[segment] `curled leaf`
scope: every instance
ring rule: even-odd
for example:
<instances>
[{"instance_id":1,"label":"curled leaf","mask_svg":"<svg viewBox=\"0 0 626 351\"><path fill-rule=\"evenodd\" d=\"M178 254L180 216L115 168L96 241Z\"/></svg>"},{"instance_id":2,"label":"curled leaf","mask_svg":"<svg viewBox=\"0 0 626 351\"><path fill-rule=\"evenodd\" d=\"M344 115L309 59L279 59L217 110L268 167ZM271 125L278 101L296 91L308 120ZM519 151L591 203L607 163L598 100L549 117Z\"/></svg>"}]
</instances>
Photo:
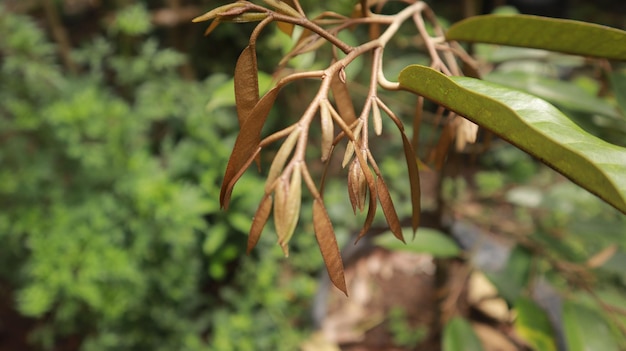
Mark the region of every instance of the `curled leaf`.
<instances>
[{"instance_id":1,"label":"curled leaf","mask_svg":"<svg viewBox=\"0 0 626 351\"><path fill-rule=\"evenodd\" d=\"M262 199L256 212L253 219L250 230L248 239L247 248L247 254L249 254L256 245L260 237L264 227L269 217L271 211L272 205L272 197L270 194L266 194Z\"/></svg>"},{"instance_id":2,"label":"curled leaf","mask_svg":"<svg viewBox=\"0 0 626 351\"><path fill-rule=\"evenodd\" d=\"M334 134L334 124L332 119L328 101L324 99L324 102L320 103L320 111L321 133L321 160L324 161L328 160L331 151L333 146Z\"/></svg>"},{"instance_id":3,"label":"curled leaf","mask_svg":"<svg viewBox=\"0 0 626 351\"><path fill-rule=\"evenodd\" d=\"M315 235L332 284L348 296L344 273L344 267L332 224L325 208L320 198L316 198L313 203L313 220Z\"/></svg>"}]
</instances>

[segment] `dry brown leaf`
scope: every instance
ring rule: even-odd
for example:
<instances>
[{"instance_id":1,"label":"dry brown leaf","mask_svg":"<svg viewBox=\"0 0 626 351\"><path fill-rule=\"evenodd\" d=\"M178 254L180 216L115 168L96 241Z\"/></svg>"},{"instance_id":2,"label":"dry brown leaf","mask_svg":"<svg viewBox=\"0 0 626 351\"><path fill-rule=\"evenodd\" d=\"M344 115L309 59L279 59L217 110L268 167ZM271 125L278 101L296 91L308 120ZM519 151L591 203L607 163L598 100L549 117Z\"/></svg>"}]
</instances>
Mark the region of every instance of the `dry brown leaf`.
<instances>
[{"instance_id":1,"label":"dry brown leaf","mask_svg":"<svg viewBox=\"0 0 626 351\"><path fill-rule=\"evenodd\" d=\"M405 242L403 237L401 224L394 206L392 201L387 187L383 179L379 176L377 179L377 196L381 204L382 209L388 224L394 236L403 242Z\"/></svg>"},{"instance_id":2,"label":"dry brown leaf","mask_svg":"<svg viewBox=\"0 0 626 351\"><path fill-rule=\"evenodd\" d=\"M250 113L251 117L246 119L241 126L241 130L237 137L235 144L227 165L221 188L220 197L220 203L223 208L228 208L228 206L232 190L236 182L250 164L255 156L259 152L260 136L262 128L272 107L279 92L279 88L275 87L265 94L254 107Z\"/></svg>"},{"instance_id":3,"label":"dry brown leaf","mask_svg":"<svg viewBox=\"0 0 626 351\"><path fill-rule=\"evenodd\" d=\"M246 47L239 56L235 69L234 76L234 81L235 97L237 113L240 127L259 101L258 71L255 45L251 44Z\"/></svg>"},{"instance_id":4,"label":"dry brown leaf","mask_svg":"<svg viewBox=\"0 0 626 351\"><path fill-rule=\"evenodd\" d=\"M271 211L272 205L272 198L271 194L265 194L260 203L254 216L251 226L248 239L247 248L247 254L249 254L256 245L260 237L264 227L269 217Z\"/></svg>"},{"instance_id":5,"label":"dry brown leaf","mask_svg":"<svg viewBox=\"0 0 626 351\"><path fill-rule=\"evenodd\" d=\"M348 294L344 274L344 268L339 249L332 224L325 208L320 198L315 198L313 205L313 219L315 235L331 281L335 286L347 296Z\"/></svg>"}]
</instances>

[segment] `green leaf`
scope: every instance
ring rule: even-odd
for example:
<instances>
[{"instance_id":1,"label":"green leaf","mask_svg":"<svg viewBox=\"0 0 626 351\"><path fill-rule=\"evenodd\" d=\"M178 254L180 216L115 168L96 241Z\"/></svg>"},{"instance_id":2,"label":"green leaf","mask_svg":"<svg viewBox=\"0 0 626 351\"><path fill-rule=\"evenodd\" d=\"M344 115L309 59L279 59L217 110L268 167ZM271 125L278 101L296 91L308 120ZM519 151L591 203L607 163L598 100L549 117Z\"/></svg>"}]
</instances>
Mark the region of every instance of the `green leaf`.
<instances>
[{"instance_id":1,"label":"green leaf","mask_svg":"<svg viewBox=\"0 0 626 351\"><path fill-rule=\"evenodd\" d=\"M525 15L485 15L468 18L453 25L445 35L448 40L479 42L534 48L587 56L626 60L626 32L613 28L595 24L571 20L559 19Z\"/></svg>"},{"instance_id":2,"label":"green leaf","mask_svg":"<svg viewBox=\"0 0 626 351\"><path fill-rule=\"evenodd\" d=\"M398 250L419 253L425 253L430 254L436 257L454 257L459 255L461 251L456 242L445 234L437 230L428 228L418 228L415 239L405 244L394 238L391 232L377 236L374 240L376 244L391 250ZM403 237L408 237L413 235L413 228L403 228Z\"/></svg>"},{"instance_id":3,"label":"green leaf","mask_svg":"<svg viewBox=\"0 0 626 351\"><path fill-rule=\"evenodd\" d=\"M619 350L619 347L605 319L596 311L587 307L568 301L564 303L563 312L563 321L566 343L567 341L568 350L575 351L601 350L606 351Z\"/></svg>"},{"instance_id":4,"label":"green leaf","mask_svg":"<svg viewBox=\"0 0 626 351\"><path fill-rule=\"evenodd\" d=\"M485 80L527 92L540 97L550 102L571 110L576 111L593 114L599 114L619 119L623 122L626 122L617 112L615 108L604 100L590 94L582 88L571 82L567 82L541 77L520 72L510 72L508 73L491 73L483 77Z\"/></svg>"},{"instance_id":5,"label":"green leaf","mask_svg":"<svg viewBox=\"0 0 626 351\"><path fill-rule=\"evenodd\" d=\"M412 65L402 71L399 78L400 84L403 88L432 100L448 108L500 136L519 148L532 155L599 197L622 212L626 214L626 149L606 142L587 133L553 106L543 100L528 94L471 78L461 77L448 77L426 66Z\"/></svg>"},{"instance_id":6,"label":"green leaf","mask_svg":"<svg viewBox=\"0 0 626 351\"><path fill-rule=\"evenodd\" d=\"M517 318L514 325L517 332L534 350L551 351L556 351L556 345L551 324L545 311L533 301L527 298L521 298L515 302L515 310L517 313Z\"/></svg>"},{"instance_id":7,"label":"green leaf","mask_svg":"<svg viewBox=\"0 0 626 351\"><path fill-rule=\"evenodd\" d=\"M459 317L454 317L446 324L443 331L442 348L443 351L482 351L484 350L481 343L469 322L463 318Z\"/></svg>"}]
</instances>

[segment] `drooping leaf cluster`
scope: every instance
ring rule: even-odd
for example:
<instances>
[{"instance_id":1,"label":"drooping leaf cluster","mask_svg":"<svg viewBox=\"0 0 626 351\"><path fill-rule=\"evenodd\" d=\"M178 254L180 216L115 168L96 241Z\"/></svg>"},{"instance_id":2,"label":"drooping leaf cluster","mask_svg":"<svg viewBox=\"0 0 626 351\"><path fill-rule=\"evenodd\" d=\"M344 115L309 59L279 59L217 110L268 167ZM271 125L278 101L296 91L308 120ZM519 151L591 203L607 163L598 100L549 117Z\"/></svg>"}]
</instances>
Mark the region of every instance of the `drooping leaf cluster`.
<instances>
[{"instance_id":1,"label":"drooping leaf cluster","mask_svg":"<svg viewBox=\"0 0 626 351\"><path fill-rule=\"evenodd\" d=\"M285 139L270 165L265 191L250 230L248 251L256 244L272 212L279 244L287 255L287 244L296 227L301 206L301 182L305 183L313 198L313 227L331 280L338 289L347 293L342 264L329 214L324 203L324 173L318 186L309 172L305 150L310 140L311 124L319 118L322 163L327 167L333 163L332 153L339 144L346 147L340 166L346 169L348 198L355 213L368 209L359 239L370 230L379 201L391 234L403 241L403 230L389 191L370 149L382 132L382 109L400 131L410 182L413 234L419 225L420 209L419 168L442 168L454 145L458 152L476 140L478 126L526 152L565 176L619 211L626 214L626 150L617 135L623 135L626 120L623 105L623 72L611 72L609 63L600 59L626 60L622 44L626 39L626 31L582 22L519 15L509 16L493 15L471 18L454 25L445 34L430 9L422 1L408 1L405 8L392 17L371 12L382 8L387 1L360 1L350 18L330 11L311 19L307 18L298 1L265 1L266 7L244 0L211 11L196 20L213 20L209 32L220 22L260 21L236 65L235 92L240 120L240 131L226 170L220 200L226 208L236 182L269 144ZM528 347L556 351L558 332L538 297L530 298L533 281L529 250L565 276L567 283L583 290L590 290L586 277L591 269L623 256L623 242L605 247L583 264L563 262L541 247L534 238L520 239L504 270L490 277L519 315L512 325ZM529 54L547 58L551 51L587 57L609 77L611 86L619 90L603 96L555 79L534 77L524 72L497 70L484 76L491 83L475 79L488 70L467 54L456 40L540 49ZM403 123L379 96L379 90L406 90L418 95L417 110L411 121L414 134L421 127L425 98L440 106L434 114L442 127L438 140L424 161L418 159L418 133L408 138ZM280 30L294 38L294 47L278 64L275 87L259 99L255 76L257 71L254 41L270 22L277 22ZM613 320L599 323L607 341L603 346L613 350L626 341L608 328L626 330L616 315L624 312L593 295L600 309L588 309L578 297L567 301L568 320L555 326L562 329L569 347L584 349L595 342L580 341L575 330L585 324L579 316L587 314L591 320L599 320L603 314ZM431 61L426 65L410 65L399 74L398 83L388 81L382 69L382 55L390 38L402 23L413 20L421 47ZM320 80L319 88L300 116L287 127L267 136L261 134L280 89L288 84L305 78ZM444 346L445 350L483 349L470 324L462 318L451 318L444 326ZM284 69L292 58L322 49L326 43L332 47L332 59L322 65L323 69L293 71ZM346 70L363 53L371 54L371 72L361 84L369 87L364 97L352 92ZM410 245L408 249L444 257L459 255L458 247L439 234L426 238L431 245ZM348 45L339 39L342 29L366 26L370 36L359 45ZM571 120L581 116L593 119L582 125L595 127L590 133ZM482 173L483 185L499 179ZM355 111L354 100L364 100L360 113ZM568 55L570 67L580 67L586 63L571 63L577 60ZM615 145L591 134L606 134ZM398 245L379 240L386 247L396 249ZM294 25L303 29L294 36ZM560 246L556 251L560 254L568 250ZM615 129L607 131L608 120ZM555 103L563 112L545 100Z\"/></svg>"}]
</instances>

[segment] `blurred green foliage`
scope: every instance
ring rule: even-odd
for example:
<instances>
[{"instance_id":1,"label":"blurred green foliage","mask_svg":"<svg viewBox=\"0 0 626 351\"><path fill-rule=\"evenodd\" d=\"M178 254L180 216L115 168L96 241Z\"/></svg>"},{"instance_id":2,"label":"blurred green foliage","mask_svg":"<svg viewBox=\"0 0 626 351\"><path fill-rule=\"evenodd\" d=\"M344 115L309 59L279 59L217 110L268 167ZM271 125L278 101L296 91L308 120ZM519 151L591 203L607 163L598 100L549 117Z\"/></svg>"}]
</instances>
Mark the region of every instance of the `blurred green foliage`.
<instances>
[{"instance_id":1,"label":"blurred green foliage","mask_svg":"<svg viewBox=\"0 0 626 351\"><path fill-rule=\"evenodd\" d=\"M164 46L151 23L149 10L140 2L118 9L115 20L69 53L81 72L72 75L58 62L59 51L32 17L13 13L0 6L0 140L0 286L11 290L18 313L37 322L29 341L40 349L54 349L67 338L78 337L81 350L253 350L258 349L293 350L306 330L309 301L315 290L313 274L322 265L307 257L304 273L286 282L278 253L267 249L275 240L269 236L260 244L272 254L242 258L247 231L263 187L260 178L250 174L238 188L228 214L219 209L218 198L221 177L237 128L237 117L229 102L229 76L215 73L200 81L183 79L179 70L188 60L185 54ZM299 241L311 247L309 237Z\"/></svg>"}]
</instances>

